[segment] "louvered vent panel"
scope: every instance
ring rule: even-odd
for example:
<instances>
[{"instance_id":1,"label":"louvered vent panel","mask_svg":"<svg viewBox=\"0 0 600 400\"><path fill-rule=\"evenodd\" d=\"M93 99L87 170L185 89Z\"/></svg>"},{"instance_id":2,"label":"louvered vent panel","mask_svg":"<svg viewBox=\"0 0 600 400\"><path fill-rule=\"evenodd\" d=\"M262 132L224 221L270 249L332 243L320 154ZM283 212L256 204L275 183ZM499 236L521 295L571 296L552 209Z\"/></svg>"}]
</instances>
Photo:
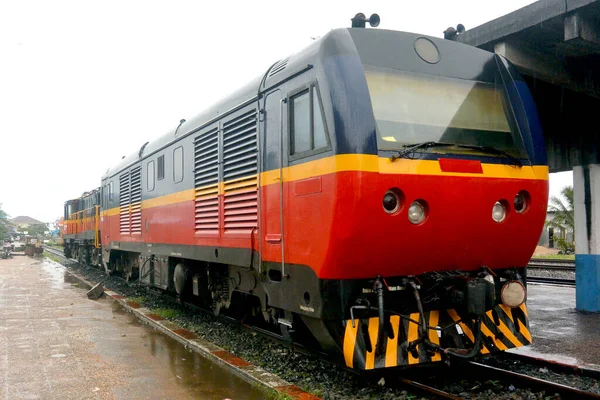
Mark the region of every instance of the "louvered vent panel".
<instances>
[{"instance_id":1,"label":"louvered vent panel","mask_svg":"<svg viewBox=\"0 0 600 400\"><path fill-rule=\"evenodd\" d=\"M223 125L223 166L224 188L224 228L225 232L241 233L248 232L257 226L258 217L257 200L257 176L258 170L257 147L257 123L255 111L251 111Z\"/></svg>"},{"instance_id":2,"label":"louvered vent panel","mask_svg":"<svg viewBox=\"0 0 600 400\"><path fill-rule=\"evenodd\" d=\"M130 223L131 233L141 234L141 219L142 221L141 212L142 189L141 186L141 167L138 167L131 170L131 196L130 200L131 204L131 218Z\"/></svg>"},{"instance_id":3,"label":"louvered vent panel","mask_svg":"<svg viewBox=\"0 0 600 400\"><path fill-rule=\"evenodd\" d=\"M218 233L220 227L219 222L219 142L218 128L215 128L196 137L194 141L195 153L195 228L196 232L205 233Z\"/></svg>"},{"instance_id":4,"label":"louvered vent panel","mask_svg":"<svg viewBox=\"0 0 600 400\"><path fill-rule=\"evenodd\" d=\"M277 62L270 71L268 77L270 77L284 70L286 67L288 63L291 56Z\"/></svg>"},{"instance_id":5,"label":"louvered vent panel","mask_svg":"<svg viewBox=\"0 0 600 400\"><path fill-rule=\"evenodd\" d=\"M130 177L129 172L122 174L119 178L119 192L120 214L120 234L130 234L130 199Z\"/></svg>"}]
</instances>

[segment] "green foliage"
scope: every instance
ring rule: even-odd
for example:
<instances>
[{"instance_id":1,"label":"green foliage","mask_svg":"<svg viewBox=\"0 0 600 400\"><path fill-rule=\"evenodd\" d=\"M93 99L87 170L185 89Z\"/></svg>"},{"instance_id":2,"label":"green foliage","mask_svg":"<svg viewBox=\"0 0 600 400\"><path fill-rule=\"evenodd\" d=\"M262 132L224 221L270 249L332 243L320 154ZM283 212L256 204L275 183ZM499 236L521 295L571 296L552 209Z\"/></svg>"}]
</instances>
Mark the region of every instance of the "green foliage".
<instances>
[{"instance_id":1,"label":"green foliage","mask_svg":"<svg viewBox=\"0 0 600 400\"><path fill-rule=\"evenodd\" d=\"M569 231L574 232L575 225L574 212L573 186L566 186L561 191L561 197L551 196L548 211L554 213L554 217L551 221L547 222L547 226L561 229L562 233Z\"/></svg>"},{"instance_id":2,"label":"green foliage","mask_svg":"<svg viewBox=\"0 0 600 400\"><path fill-rule=\"evenodd\" d=\"M152 312L166 319L175 319L183 316L186 314L182 311L169 308L155 308L157 309L152 309Z\"/></svg>"},{"instance_id":3,"label":"green foliage","mask_svg":"<svg viewBox=\"0 0 600 400\"><path fill-rule=\"evenodd\" d=\"M569 254L574 253L574 244L560 237L553 236L554 242L555 240L556 245L560 251L560 254Z\"/></svg>"},{"instance_id":4,"label":"green foliage","mask_svg":"<svg viewBox=\"0 0 600 400\"><path fill-rule=\"evenodd\" d=\"M573 254L568 255L558 254L547 254L543 255L536 255L532 258L538 259L559 260L575 260L575 255Z\"/></svg>"},{"instance_id":5,"label":"green foliage","mask_svg":"<svg viewBox=\"0 0 600 400\"><path fill-rule=\"evenodd\" d=\"M7 237L10 231L9 228L8 214L4 211L2 209L2 203L0 203L0 240L2 240L6 237Z\"/></svg>"},{"instance_id":6,"label":"green foliage","mask_svg":"<svg viewBox=\"0 0 600 400\"><path fill-rule=\"evenodd\" d=\"M27 235L34 236L39 236L44 235L44 232L49 230L47 224L37 224L35 225L31 225L25 228L18 228L19 233L20 232L28 232Z\"/></svg>"}]
</instances>

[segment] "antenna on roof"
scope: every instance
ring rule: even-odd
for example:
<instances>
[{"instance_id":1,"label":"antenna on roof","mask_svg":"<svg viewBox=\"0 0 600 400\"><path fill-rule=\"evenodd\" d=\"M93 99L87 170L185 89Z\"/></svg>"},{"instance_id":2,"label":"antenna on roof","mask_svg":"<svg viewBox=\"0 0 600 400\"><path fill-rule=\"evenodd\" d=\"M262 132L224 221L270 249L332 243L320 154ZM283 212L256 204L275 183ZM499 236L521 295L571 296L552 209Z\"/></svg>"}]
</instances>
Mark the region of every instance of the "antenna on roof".
<instances>
[{"instance_id":1,"label":"antenna on roof","mask_svg":"<svg viewBox=\"0 0 600 400\"><path fill-rule=\"evenodd\" d=\"M358 13L351 19L352 23L352 27L355 28L365 28L366 24L366 22L369 22L370 26L373 27L377 27L380 23L380 18L378 14L372 14L368 20L365 15L362 13Z\"/></svg>"}]
</instances>

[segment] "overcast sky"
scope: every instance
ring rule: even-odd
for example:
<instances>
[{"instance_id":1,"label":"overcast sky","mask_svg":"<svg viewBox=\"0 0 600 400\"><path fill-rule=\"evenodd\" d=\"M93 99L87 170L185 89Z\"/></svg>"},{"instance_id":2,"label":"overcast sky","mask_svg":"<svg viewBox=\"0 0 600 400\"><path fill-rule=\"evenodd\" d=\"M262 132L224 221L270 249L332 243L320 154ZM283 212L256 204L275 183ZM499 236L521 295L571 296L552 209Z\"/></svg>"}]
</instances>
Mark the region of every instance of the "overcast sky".
<instances>
[{"instance_id":1,"label":"overcast sky","mask_svg":"<svg viewBox=\"0 0 600 400\"><path fill-rule=\"evenodd\" d=\"M378 13L381 18L380 28L416 32L441 37L444 29L462 22L468 29L532 3L527 0L484 1L478 0L440 1L266 1L262 2L192 1L51 1L3 0L0 4L0 135L0 202L10 216L26 215L48 222L61 217L64 202L98 186L103 173L123 156L138 150L142 144L177 126L181 118L189 119L216 100L264 72L273 62L299 50L332 28L348 27L355 12ZM568 176L562 179L553 190L571 182Z\"/></svg>"}]
</instances>

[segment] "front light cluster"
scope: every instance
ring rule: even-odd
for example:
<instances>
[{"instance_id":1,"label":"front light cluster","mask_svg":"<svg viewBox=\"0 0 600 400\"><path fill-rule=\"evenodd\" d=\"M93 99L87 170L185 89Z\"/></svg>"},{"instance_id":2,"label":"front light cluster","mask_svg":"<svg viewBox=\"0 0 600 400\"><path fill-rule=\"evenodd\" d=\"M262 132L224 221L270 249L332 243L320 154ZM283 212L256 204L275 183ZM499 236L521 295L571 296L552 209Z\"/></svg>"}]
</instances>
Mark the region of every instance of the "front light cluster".
<instances>
[{"instance_id":1,"label":"front light cluster","mask_svg":"<svg viewBox=\"0 0 600 400\"><path fill-rule=\"evenodd\" d=\"M509 211L509 202L503 199L498 201L493 205L492 212L492 219L498 223L503 222L506 218ZM520 191L515 197L513 203L513 208L519 215L527 211L530 203L530 194L526 191Z\"/></svg>"},{"instance_id":2,"label":"front light cluster","mask_svg":"<svg viewBox=\"0 0 600 400\"><path fill-rule=\"evenodd\" d=\"M394 188L389 190L384 194L382 204L384 211L389 214L397 214L403 210L405 198L403 192L396 188ZM410 222L416 225L423 223L427 216L428 207L426 202L420 198L411 203L408 209L407 215Z\"/></svg>"}]
</instances>

